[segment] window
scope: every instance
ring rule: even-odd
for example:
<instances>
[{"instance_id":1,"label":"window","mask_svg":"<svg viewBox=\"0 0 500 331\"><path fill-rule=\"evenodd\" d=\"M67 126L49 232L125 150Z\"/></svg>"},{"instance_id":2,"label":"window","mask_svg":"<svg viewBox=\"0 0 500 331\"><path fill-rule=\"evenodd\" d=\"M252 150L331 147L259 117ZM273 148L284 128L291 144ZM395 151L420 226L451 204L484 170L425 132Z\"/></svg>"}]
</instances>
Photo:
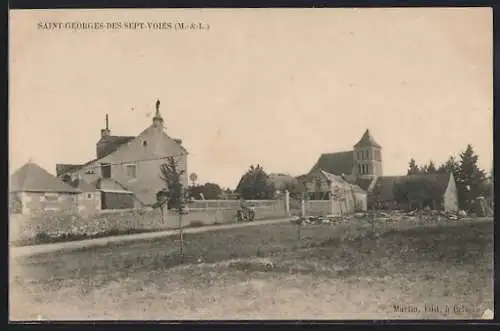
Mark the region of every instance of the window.
<instances>
[{"instance_id":1,"label":"window","mask_svg":"<svg viewBox=\"0 0 500 331\"><path fill-rule=\"evenodd\" d=\"M358 173L362 173L361 164L358 164Z\"/></svg>"},{"instance_id":2,"label":"window","mask_svg":"<svg viewBox=\"0 0 500 331\"><path fill-rule=\"evenodd\" d=\"M135 164L128 164L130 165L125 165L125 169L127 177L132 178L136 178L137 176L137 169Z\"/></svg>"},{"instance_id":3,"label":"window","mask_svg":"<svg viewBox=\"0 0 500 331\"><path fill-rule=\"evenodd\" d=\"M46 193L41 197L41 201L58 201L59 197L60 196L56 193Z\"/></svg>"},{"instance_id":4,"label":"window","mask_svg":"<svg viewBox=\"0 0 500 331\"><path fill-rule=\"evenodd\" d=\"M147 141L143 141L143 146L146 147L147 147Z\"/></svg>"},{"instance_id":5,"label":"window","mask_svg":"<svg viewBox=\"0 0 500 331\"><path fill-rule=\"evenodd\" d=\"M111 165L108 163L102 163L101 166L101 174L102 178L111 178Z\"/></svg>"},{"instance_id":6,"label":"window","mask_svg":"<svg viewBox=\"0 0 500 331\"><path fill-rule=\"evenodd\" d=\"M93 198L92 193L87 193L87 199L92 199Z\"/></svg>"}]
</instances>

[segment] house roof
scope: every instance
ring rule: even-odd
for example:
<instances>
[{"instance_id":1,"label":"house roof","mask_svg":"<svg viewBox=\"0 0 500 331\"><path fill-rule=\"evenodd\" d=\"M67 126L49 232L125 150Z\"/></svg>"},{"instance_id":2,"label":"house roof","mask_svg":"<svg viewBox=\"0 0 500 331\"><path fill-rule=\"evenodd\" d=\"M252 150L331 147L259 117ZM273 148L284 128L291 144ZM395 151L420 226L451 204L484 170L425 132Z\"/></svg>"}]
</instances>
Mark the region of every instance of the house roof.
<instances>
[{"instance_id":1,"label":"house roof","mask_svg":"<svg viewBox=\"0 0 500 331\"><path fill-rule=\"evenodd\" d=\"M347 181L346 181L340 176L335 175L326 171L322 169L320 169L320 173L327 179L332 182L336 182L344 184L345 183L347 183Z\"/></svg>"},{"instance_id":2,"label":"house roof","mask_svg":"<svg viewBox=\"0 0 500 331\"><path fill-rule=\"evenodd\" d=\"M345 186L349 186L351 188L353 192L360 193L365 193L366 191L357 185L350 182L340 176L335 175L327 172L323 170L320 170L321 174L326 178L332 182L336 182L340 184Z\"/></svg>"},{"instance_id":3,"label":"house roof","mask_svg":"<svg viewBox=\"0 0 500 331\"><path fill-rule=\"evenodd\" d=\"M99 145L101 145L101 152L99 156L101 158L102 158L114 152L121 146L127 143L136 138L137 137L131 136L103 136L98 142Z\"/></svg>"},{"instance_id":4,"label":"house roof","mask_svg":"<svg viewBox=\"0 0 500 331\"><path fill-rule=\"evenodd\" d=\"M83 164L78 165L74 164L56 164L56 171L58 177L59 177L69 172L75 171L85 167L115 152L118 148L127 143L135 139L147 130L151 128L151 126L147 128L136 137L130 136L107 136L100 139L98 143L104 143L103 151L99 158L95 158ZM182 140L172 138L164 132L163 133L167 138L171 139L177 143L185 153L188 153L186 149L182 144Z\"/></svg>"},{"instance_id":5,"label":"house roof","mask_svg":"<svg viewBox=\"0 0 500 331\"><path fill-rule=\"evenodd\" d=\"M367 129L359 141L353 146L356 147L368 147L372 146L380 148L382 147L377 143L375 141L371 135L368 129Z\"/></svg>"},{"instance_id":6,"label":"house roof","mask_svg":"<svg viewBox=\"0 0 500 331\"><path fill-rule=\"evenodd\" d=\"M334 153L322 154L316 163L313 167L310 172L317 171L315 170L321 169L331 174L338 175L347 174L351 174L353 170L354 162L354 156L353 151L345 151Z\"/></svg>"},{"instance_id":7,"label":"house roof","mask_svg":"<svg viewBox=\"0 0 500 331\"><path fill-rule=\"evenodd\" d=\"M448 187L448 183L450 178L450 174L449 173L445 174L434 174L418 175L396 176L386 176L378 177L377 181L373 189L373 194L376 194L379 201L395 201L393 190L395 184L399 184L406 183L411 181L418 182L423 182L428 181L434 183L434 187L438 190L437 195L442 196Z\"/></svg>"},{"instance_id":8,"label":"house roof","mask_svg":"<svg viewBox=\"0 0 500 331\"><path fill-rule=\"evenodd\" d=\"M81 191L72 187L69 185L63 182L36 164L31 162L28 162L11 175L10 192L53 192L76 193L80 193Z\"/></svg>"},{"instance_id":9,"label":"house roof","mask_svg":"<svg viewBox=\"0 0 500 331\"><path fill-rule=\"evenodd\" d=\"M96 187L90 184L84 180L82 179L76 179L78 180L74 180L71 184L71 186L78 189L83 192L95 192L97 191Z\"/></svg>"}]
</instances>

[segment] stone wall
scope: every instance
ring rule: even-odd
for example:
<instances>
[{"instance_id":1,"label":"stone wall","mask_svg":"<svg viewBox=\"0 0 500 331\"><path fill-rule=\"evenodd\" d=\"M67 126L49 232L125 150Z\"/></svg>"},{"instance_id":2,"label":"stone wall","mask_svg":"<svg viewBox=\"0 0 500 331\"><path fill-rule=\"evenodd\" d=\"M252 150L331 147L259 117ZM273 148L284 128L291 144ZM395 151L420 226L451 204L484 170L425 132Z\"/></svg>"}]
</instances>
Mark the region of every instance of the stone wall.
<instances>
[{"instance_id":1,"label":"stone wall","mask_svg":"<svg viewBox=\"0 0 500 331\"><path fill-rule=\"evenodd\" d=\"M95 192L85 192L79 195L78 200L78 207L80 212L92 214L92 213L96 213L100 211L101 209L101 192L97 191Z\"/></svg>"},{"instance_id":2,"label":"stone wall","mask_svg":"<svg viewBox=\"0 0 500 331\"><path fill-rule=\"evenodd\" d=\"M32 238L40 234L54 235L58 233L64 233L94 235L109 232L125 232L129 230L160 230L178 228L179 215L172 211L165 212L163 220L159 209L133 209L131 210L103 210L95 214L69 214L45 214L37 216L17 215L11 215L9 225L10 241L25 240ZM239 205L221 208L206 208L200 209L190 208L187 214L182 215L182 226L198 226L236 222L235 216ZM284 201L279 201L270 206L255 207L257 220L264 219L286 217Z\"/></svg>"},{"instance_id":3,"label":"stone wall","mask_svg":"<svg viewBox=\"0 0 500 331\"><path fill-rule=\"evenodd\" d=\"M78 194L50 192L21 192L21 199L23 207L23 214L38 215L52 213L74 213L78 212Z\"/></svg>"},{"instance_id":4,"label":"stone wall","mask_svg":"<svg viewBox=\"0 0 500 331\"><path fill-rule=\"evenodd\" d=\"M333 200L305 200L305 216L318 216L333 215L350 214L356 212L357 210L354 199L346 197L345 201L341 202ZM300 216L300 201L294 199L291 203L291 207L292 215L296 216Z\"/></svg>"}]
</instances>

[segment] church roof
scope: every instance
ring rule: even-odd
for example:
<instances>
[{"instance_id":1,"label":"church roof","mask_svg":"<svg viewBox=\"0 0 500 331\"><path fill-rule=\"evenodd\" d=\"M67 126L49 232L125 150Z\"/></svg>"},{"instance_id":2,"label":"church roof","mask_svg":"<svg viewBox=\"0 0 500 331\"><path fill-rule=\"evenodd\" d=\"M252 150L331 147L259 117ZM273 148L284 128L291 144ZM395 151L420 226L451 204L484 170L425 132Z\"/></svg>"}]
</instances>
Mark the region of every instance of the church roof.
<instances>
[{"instance_id":1,"label":"church roof","mask_svg":"<svg viewBox=\"0 0 500 331\"><path fill-rule=\"evenodd\" d=\"M81 191L70 186L60 180L35 163L29 162L23 166L11 175L10 190L12 192L53 192L76 193L80 193Z\"/></svg>"},{"instance_id":2,"label":"church roof","mask_svg":"<svg viewBox=\"0 0 500 331\"><path fill-rule=\"evenodd\" d=\"M357 144L354 145L354 147L367 147L372 146L380 148L382 147L376 142L375 141L371 135L368 129L367 129L360 140L359 140Z\"/></svg>"},{"instance_id":3,"label":"church roof","mask_svg":"<svg viewBox=\"0 0 500 331\"><path fill-rule=\"evenodd\" d=\"M353 151L346 151L342 152L322 154L316 163L313 167L310 172L317 171L315 170L321 169L331 174L339 176L343 174L347 175L352 173L354 164L354 156Z\"/></svg>"}]
</instances>

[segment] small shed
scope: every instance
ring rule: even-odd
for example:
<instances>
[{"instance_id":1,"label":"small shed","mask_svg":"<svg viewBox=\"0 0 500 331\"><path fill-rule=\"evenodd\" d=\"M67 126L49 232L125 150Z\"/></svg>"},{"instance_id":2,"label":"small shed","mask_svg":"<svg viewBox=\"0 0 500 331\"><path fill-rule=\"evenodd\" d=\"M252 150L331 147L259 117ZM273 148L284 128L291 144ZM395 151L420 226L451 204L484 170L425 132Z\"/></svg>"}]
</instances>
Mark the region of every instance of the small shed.
<instances>
[{"instance_id":1,"label":"small shed","mask_svg":"<svg viewBox=\"0 0 500 331\"><path fill-rule=\"evenodd\" d=\"M9 191L10 193L10 203L11 213L16 214L21 214L34 215L53 212L65 212L72 213L78 211L78 201L81 191L63 182L33 162L29 161L11 175Z\"/></svg>"},{"instance_id":2,"label":"small shed","mask_svg":"<svg viewBox=\"0 0 500 331\"><path fill-rule=\"evenodd\" d=\"M90 184L79 176L78 175L74 176L66 175L62 177L64 182L72 187L82 192L78 198L78 211L85 213L95 213L101 210L101 192L94 186Z\"/></svg>"}]
</instances>

